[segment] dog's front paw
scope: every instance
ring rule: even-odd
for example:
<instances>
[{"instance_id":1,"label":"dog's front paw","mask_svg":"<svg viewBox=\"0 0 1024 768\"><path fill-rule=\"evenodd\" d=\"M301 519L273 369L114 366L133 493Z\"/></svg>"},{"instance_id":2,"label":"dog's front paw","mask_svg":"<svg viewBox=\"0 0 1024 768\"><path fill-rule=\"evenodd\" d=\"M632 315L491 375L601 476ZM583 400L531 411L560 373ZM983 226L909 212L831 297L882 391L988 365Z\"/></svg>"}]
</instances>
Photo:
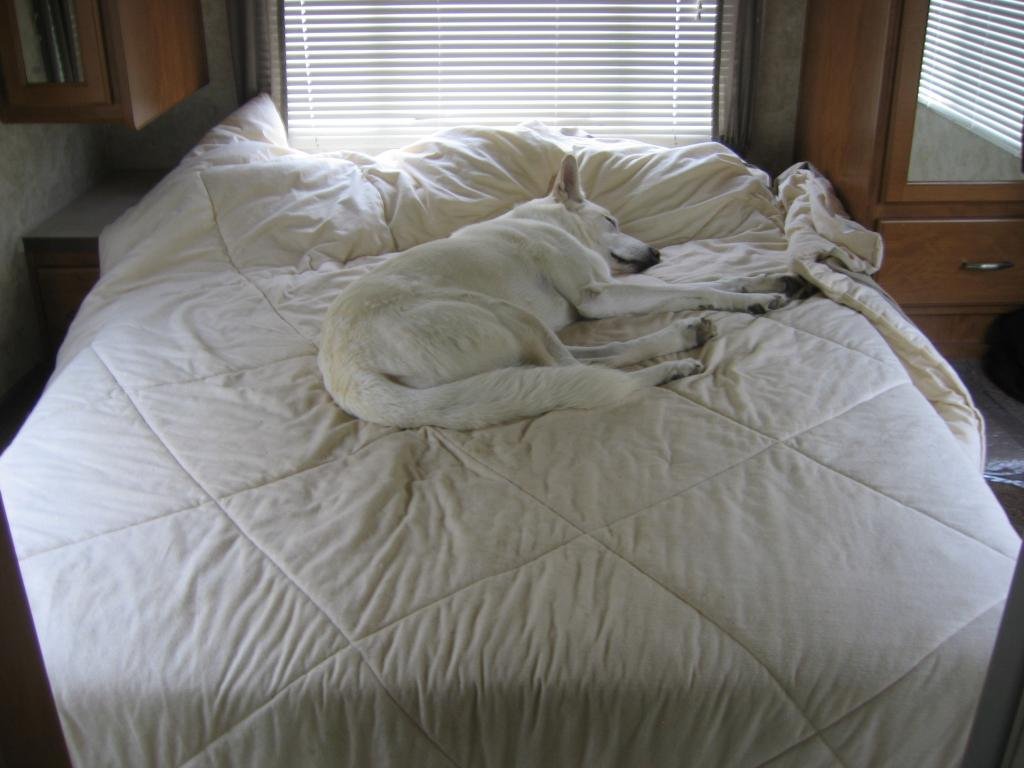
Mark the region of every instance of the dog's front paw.
<instances>
[{"instance_id":1,"label":"dog's front paw","mask_svg":"<svg viewBox=\"0 0 1024 768\"><path fill-rule=\"evenodd\" d=\"M805 281L798 277L793 275L785 275L780 278L782 283L782 291L786 296L791 297L796 296L805 286Z\"/></svg>"},{"instance_id":2,"label":"dog's front paw","mask_svg":"<svg viewBox=\"0 0 1024 768\"><path fill-rule=\"evenodd\" d=\"M697 346L703 346L708 341L716 335L716 329L712 319L705 317L699 320L695 329Z\"/></svg>"},{"instance_id":3,"label":"dog's front paw","mask_svg":"<svg viewBox=\"0 0 1024 768\"><path fill-rule=\"evenodd\" d=\"M762 315L772 310L778 309L786 305L789 301L788 297L783 294L772 295L766 302L759 302L748 305L747 310L750 314L757 315Z\"/></svg>"},{"instance_id":4,"label":"dog's front paw","mask_svg":"<svg viewBox=\"0 0 1024 768\"><path fill-rule=\"evenodd\" d=\"M803 278L795 275L786 275L781 278L784 284L782 291L787 297L794 299L804 299L814 294L818 290L815 286Z\"/></svg>"},{"instance_id":5,"label":"dog's front paw","mask_svg":"<svg viewBox=\"0 0 1024 768\"><path fill-rule=\"evenodd\" d=\"M684 359L686 360L674 361L670 366L667 378L661 383L665 383L701 373L704 369L703 365L700 361L693 359Z\"/></svg>"}]
</instances>

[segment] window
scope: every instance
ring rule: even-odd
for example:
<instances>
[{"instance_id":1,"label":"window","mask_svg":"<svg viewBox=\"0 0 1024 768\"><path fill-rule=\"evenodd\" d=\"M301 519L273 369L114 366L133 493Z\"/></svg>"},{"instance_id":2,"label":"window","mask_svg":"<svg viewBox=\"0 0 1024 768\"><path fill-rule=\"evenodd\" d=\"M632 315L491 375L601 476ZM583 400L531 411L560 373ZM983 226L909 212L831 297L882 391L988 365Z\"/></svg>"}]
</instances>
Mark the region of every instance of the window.
<instances>
[{"instance_id":1,"label":"window","mask_svg":"<svg viewBox=\"0 0 1024 768\"><path fill-rule=\"evenodd\" d=\"M1020 0L932 0L930 5L918 98L922 103L973 132L1020 157L1022 122L1024 114L1024 3Z\"/></svg>"},{"instance_id":2,"label":"window","mask_svg":"<svg viewBox=\"0 0 1024 768\"><path fill-rule=\"evenodd\" d=\"M631 137L671 146L712 137L718 3L713 0L678 2L490 2L486 0L405 0L397 3L326 0L284 0L285 58L289 131L292 143L306 149L326 150L342 148L373 152L403 144L444 127L466 124L509 126L532 119L552 125L578 127L601 136Z\"/></svg>"}]
</instances>

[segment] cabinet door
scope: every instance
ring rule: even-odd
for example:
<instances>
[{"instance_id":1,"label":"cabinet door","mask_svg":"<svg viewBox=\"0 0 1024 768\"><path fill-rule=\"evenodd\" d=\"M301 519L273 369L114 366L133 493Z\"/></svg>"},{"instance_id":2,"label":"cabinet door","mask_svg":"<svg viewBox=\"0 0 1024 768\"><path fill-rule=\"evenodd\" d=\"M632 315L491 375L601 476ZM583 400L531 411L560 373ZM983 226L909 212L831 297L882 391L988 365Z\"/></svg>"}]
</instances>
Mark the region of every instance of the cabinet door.
<instances>
[{"instance_id":1,"label":"cabinet door","mask_svg":"<svg viewBox=\"0 0 1024 768\"><path fill-rule=\"evenodd\" d=\"M1024 65L1019 52L1024 49L1024 12L1017 3L997 1L986 5L905 0L902 18L883 197L886 202L913 203L1014 202L1024 200L1024 175L1021 163L1021 122L1024 118Z\"/></svg>"},{"instance_id":2,"label":"cabinet door","mask_svg":"<svg viewBox=\"0 0 1024 768\"><path fill-rule=\"evenodd\" d=\"M7 112L23 119L38 115L42 120L52 110L66 107L105 104L112 101L104 49L98 0L0 0L0 62L3 68Z\"/></svg>"},{"instance_id":3,"label":"cabinet door","mask_svg":"<svg viewBox=\"0 0 1024 768\"><path fill-rule=\"evenodd\" d=\"M96 268L40 268L36 274L47 336L55 352L63 340L85 297L98 280L100 271Z\"/></svg>"}]
</instances>

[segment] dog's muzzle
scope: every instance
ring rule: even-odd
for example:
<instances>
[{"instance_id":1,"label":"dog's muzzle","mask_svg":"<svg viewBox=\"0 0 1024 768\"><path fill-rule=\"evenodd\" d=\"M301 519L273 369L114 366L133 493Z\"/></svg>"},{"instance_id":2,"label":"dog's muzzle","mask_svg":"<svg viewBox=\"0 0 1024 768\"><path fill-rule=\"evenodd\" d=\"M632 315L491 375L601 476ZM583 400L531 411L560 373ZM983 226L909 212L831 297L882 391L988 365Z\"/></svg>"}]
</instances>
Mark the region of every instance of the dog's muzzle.
<instances>
[{"instance_id":1,"label":"dog's muzzle","mask_svg":"<svg viewBox=\"0 0 1024 768\"><path fill-rule=\"evenodd\" d=\"M652 247L647 247L647 251L642 258L627 258L618 254L613 250L610 255L625 268L635 273L643 271L660 263L660 252L656 249Z\"/></svg>"},{"instance_id":2,"label":"dog's muzzle","mask_svg":"<svg viewBox=\"0 0 1024 768\"><path fill-rule=\"evenodd\" d=\"M657 248L649 247L646 258L638 265L638 271L643 271L652 267L660 263L660 253Z\"/></svg>"}]
</instances>

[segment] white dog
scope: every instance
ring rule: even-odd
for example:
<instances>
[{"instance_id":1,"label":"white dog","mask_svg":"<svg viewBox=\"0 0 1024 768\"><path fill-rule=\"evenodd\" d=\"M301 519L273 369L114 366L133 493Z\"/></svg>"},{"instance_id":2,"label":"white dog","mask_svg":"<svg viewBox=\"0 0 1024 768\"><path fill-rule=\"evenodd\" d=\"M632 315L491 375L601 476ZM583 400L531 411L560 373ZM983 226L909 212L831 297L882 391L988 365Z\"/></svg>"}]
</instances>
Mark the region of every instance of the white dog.
<instances>
[{"instance_id":1,"label":"white dog","mask_svg":"<svg viewBox=\"0 0 1024 768\"><path fill-rule=\"evenodd\" d=\"M615 403L637 391L702 371L701 363L693 359L666 362L628 373L607 366L622 366L701 345L714 334L709 319L680 320L655 333L630 341L591 347L568 347L554 333L580 318L603 318L664 310L723 309L760 313L782 305L798 282L788 277L740 278L721 282L674 286L649 278L650 285L615 281L613 274L637 273L659 262L658 251L623 233L609 212L582 197L575 158L565 157L549 196L522 204L496 219L462 228L447 238L413 247L343 290L326 315L318 361L328 390L342 409L371 422L401 427L436 426L464 429L486 426L566 408L591 408Z\"/></svg>"}]
</instances>

